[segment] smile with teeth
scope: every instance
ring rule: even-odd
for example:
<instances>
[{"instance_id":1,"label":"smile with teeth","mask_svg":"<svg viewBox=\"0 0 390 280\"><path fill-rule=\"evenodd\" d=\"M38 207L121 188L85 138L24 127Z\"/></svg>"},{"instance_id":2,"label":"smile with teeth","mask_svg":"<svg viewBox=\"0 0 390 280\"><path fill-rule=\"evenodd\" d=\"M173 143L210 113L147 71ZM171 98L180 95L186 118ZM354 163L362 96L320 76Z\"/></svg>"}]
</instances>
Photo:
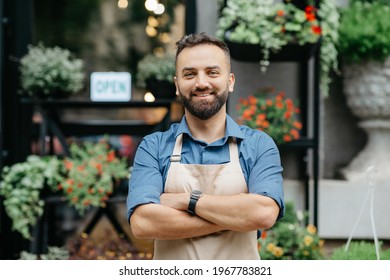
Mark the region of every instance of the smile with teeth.
<instances>
[{"instance_id":1,"label":"smile with teeth","mask_svg":"<svg viewBox=\"0 0 390 280\"><path fill-rule=\"evenodd\" d=\"M197 97L205 97L210 96L214 93L212 92L200 92L192 94Z\"/></svg>"}]
</instances>

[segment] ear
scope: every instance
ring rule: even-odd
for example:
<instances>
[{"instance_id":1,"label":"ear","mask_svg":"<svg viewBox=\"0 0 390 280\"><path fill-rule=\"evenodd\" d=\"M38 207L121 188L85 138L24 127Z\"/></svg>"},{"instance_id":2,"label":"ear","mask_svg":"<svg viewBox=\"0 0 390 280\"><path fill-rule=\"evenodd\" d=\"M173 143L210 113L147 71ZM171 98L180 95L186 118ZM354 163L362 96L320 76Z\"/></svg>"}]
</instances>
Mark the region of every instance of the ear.
<instances>
[{"instance_id":1,"label":"ear","mask_svg":"<svg viewBox=\"0 0 390 280\"><path fill-rule=\"evenodd\" d=\"M229 76L229 81L228 79L229 87L229 92L233 92L234 91L235 77L233 73L230 73Z\"/></svg>"},{"instance_id":2,"label":"ear","mask_svg":"<svg viewBox=\"0 0 390 280\"><path fill-rule=\"evenodd\" d=\"M173 80L174 78L174 82L176 89L176 95L179 96L179 90L177 78L175 75L174 77Z\"/></svg>"}]
</instances>

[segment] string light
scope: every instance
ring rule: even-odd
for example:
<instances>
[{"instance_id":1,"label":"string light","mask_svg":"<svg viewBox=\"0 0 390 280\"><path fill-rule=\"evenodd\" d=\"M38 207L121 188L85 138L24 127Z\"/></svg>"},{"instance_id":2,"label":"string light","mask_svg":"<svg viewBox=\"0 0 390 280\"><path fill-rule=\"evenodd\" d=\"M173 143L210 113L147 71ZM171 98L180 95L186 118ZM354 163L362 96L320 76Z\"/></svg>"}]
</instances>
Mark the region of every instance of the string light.
<instances>
[{"instance_id":1,"label":"string light","mask_svg":"<svg viewBox=\"0 0 390 280\"><path fill-rule=\"evenodd\" d=\"M118 0L118 8L122 9L126 9L128 6L128 0Z\"/></svg>"},{"instance_id":2,"label":"string light","mask_svg":"<svg viewBox=\"0 0 390 280\"><path fill-rule=\"evenodd\" d=\"M170 42L171 41L171 37L169 33L165 32L161 34L160 35L160 40L162 43L166 43L165 44Z\"/></svg>"},{"instance_id":3,"label":"string light","mask_svg":"<svg viewBox=\"0 0 390 280\"><path fill-rule=\"evenodd\" d=\"M149 16L148 19L148 25L149 25L153 27L157 27L159 26L159 22L155 17L151 16Z\"/></svg>"},{"instance_id":4,"label":"string light","mask_svg":"<svg viewBox=\"0 0 390 280\"><path fill-rule=\"evenodd\" d=\"M156 9L158 5L158 1L156 0L146 0L145 3L145 8L149 11L154 11Z\"/></svg>"},{"instance_id":5,"label":"string light","mask_svg":"<svg viewBox=\"0 0 390 280\"><path fill-rule=\"evenodd\" d=\"M147 25L145 29L146 33L149 37L155 37L157 34L157 30L153 27L149 25Z\"/></svg>"},{"instance_id":6,"label":"string light","mask_svg":"<svg viewBox=\"0 0 390 280\"><path fill-rule=\"evenodd\" d=\"M146 92L144 96L144 101L147 102L154 102L155 100L155 99L154 95L150 92Z\"/></svg>"},{"instance_id":7,"label":"string light","mask_svg":"<svg viewBox=\"0 0 390 280\"><path fill-rule=\"evenodd\" d=\"M152 11L157 15L160 15L164 13L165 11L165 7L162 3L158 3L157 7Z\"/></svg>"},{"instance_id":8,"label":"string light","mask_svg":"<svg viewBox=\"0 0 390 280\"><path fill-rule=\"evenodd\" d=\"M147 20L148 24L145 29L146 34L150 37L157 37L159 41L165 44L169 43L171 40L171 38L169 34L164 32L160 34L159 32L159 28L160 26L164 27L169 21L169 16L166 14L164 14L166 9L164 5L165 4L159 3L159 0L145 0L145 8L150 12L154 12L155 16L150 15Z\"/></svg>"}]
</instances>

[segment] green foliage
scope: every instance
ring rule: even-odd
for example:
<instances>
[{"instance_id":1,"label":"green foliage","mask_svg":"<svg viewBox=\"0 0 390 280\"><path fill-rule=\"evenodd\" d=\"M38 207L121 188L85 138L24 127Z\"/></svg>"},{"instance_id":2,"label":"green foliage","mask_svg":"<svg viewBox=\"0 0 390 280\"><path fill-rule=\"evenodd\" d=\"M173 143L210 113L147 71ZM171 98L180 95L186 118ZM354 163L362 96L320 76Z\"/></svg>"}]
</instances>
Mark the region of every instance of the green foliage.
<instances>
[{"instance_id":1,"label":"green foliage","mask_svg":"<svg viewBox=\"0 0 390 280\"><path fill-rule=\"evenodd\" d=\"M26 240L31 238L31 228L43 214L44 204L42 197L43 191L62 191L69 204L82 214L87 209L92 206L102 206L114 190L115 184L118 180L128 177L131 171L127 166L125 159L119 159L104 138L100 143L86 142L79 145L71 144L71 158L60 159L56 156L41 157L34 155L30 155L25 162L17 163L11 166L5 166L1 172L0 194L4 199L4 204L7 214L12 220L13 224L12 229L21 233Z\"/></svg>"},{"instance_id":2,"label":"green foliage","mask_svg":"<svg viewBox=\"0 0 390 280\"><path fill-rule=\"evenodd\" d=\"M155 56L157 55L148 54L141 60L139 62L137 66L137 85L141 88L146 88L146 80L149 78L155 78L161 81L168 81L173 83L173 78L175 74L175 57L172 55Z\"/></svg>"},{"instance_id":3,"label":"green foliage","mask_svg":"<svg viewBox=\"0 0 390 280\"><path fill-rule=\"evenodd\" d=\"M341 9L340 14L341 14L339 31L340 37L338 47L340 55L349 63L358 63L367 60L384 61L390 54L390 1L353 1L348 7Z\"/></svg>"},{"instance_id":4,"label":"green foliage","mask_svg":"<svg viewBox=\"0 0 390 280\"><path fill-rule=\"evenodd\" d=\"M330 258L332 260L377 260L376 250L374 242L360 241L355 241L350 243L348 250L346 251L344 246L334 250ZM381 260L390 260L390 250L379 250L379 256Z\"/></svg>"},{"instance_id":5,"label":"green foliage","mask_svg":"<svg viewBox=\"0 0 390 280\"><path fill-rule=\"evenodd\" d=\"M310 224L306 226L304 224L304 215L300 212L295 212L293 204L290 202L286 204L286 209L285 216L275 224L275 226L269 230L263 231L261 238L259 240L259 253L262 259L267 260L307 260L324 259L323 248L324 241L319 238L316 227Z\"/></svg>"},{"instance_id":6,"label":"green foliage","mask_svg":"<svg viewBox=\"0 0 390 280\"><path fill-rule=\"evenodd\" d=\"M1 176L0 189L0 195L4 197L4 205L8 216L12 219L13 223L12 228L22 234L23 237L27 239L31 238L30 229L36 224L37 220L43 213L44 202L41 198L41 192L47 184L47 186L57 185L62 179L60 172L61 161L55 157L39 157L34 155L30 155L25 162L17 163L9 167L7 166L3 168Z\"/></svg>"},{"instance_id":7,"label":"green foliage","mask_svg":"<svg viewBox=\"0 0 390 280\"><path fill-rule=\"evenodd\" d=\"M20 61L21 84L24 91L31 96L55 96L63 94L77 94L83 88L85 76L83 70L84 65L82 60L80 59L73 58L69 50L58 47L45 47L41 42L36 46L28 45L28 52Z\"/></svg>"},{"instance_id":8,"label":"green foliage","mask_svg":"<svg viewBox=\"0 0 390 280\"><path fill-rule=\"evenodd\" d=\"M337 9L335 0L326 0L320 2L320 9L316 9L311 5L312 1L308 1L305 10L301 10L291 3L274 3L274 0L251 0L247 1L235 0L227 0L227 6L223 8L217 27L217 36L223 40L228 39L234 42L242 43L257 44L261 45L263 58L260 62L263 72L269 64L269 58L270 52L276 53L289 43L296 43L300 45L311 43L316 43L320 38L322 39L320 60L321 60L320 84L322 92L327 96L330 80L329 75L331 70L338 70L336 42L337 44L338 34L339 14Z\"/></svg>"}]
</instances>

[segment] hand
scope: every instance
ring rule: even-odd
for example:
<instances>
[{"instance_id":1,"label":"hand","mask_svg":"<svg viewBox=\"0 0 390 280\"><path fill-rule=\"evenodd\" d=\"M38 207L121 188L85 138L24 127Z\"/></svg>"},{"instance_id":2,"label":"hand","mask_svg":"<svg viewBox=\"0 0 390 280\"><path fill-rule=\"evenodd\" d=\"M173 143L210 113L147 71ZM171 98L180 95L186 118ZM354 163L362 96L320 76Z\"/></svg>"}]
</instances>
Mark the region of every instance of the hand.
<instances>
[{"instance_id":1,"label":"hand","mask_svg":"<svg viewBox=\"0 0 390 280\"><path fill-rule=\"evenodd\" d=\"M188 207L190 197L190 193L163 193L160 197L160 201L162 205L170 207L174 209L179 210L186 211Z\"/></svg>"}]
</instances>

